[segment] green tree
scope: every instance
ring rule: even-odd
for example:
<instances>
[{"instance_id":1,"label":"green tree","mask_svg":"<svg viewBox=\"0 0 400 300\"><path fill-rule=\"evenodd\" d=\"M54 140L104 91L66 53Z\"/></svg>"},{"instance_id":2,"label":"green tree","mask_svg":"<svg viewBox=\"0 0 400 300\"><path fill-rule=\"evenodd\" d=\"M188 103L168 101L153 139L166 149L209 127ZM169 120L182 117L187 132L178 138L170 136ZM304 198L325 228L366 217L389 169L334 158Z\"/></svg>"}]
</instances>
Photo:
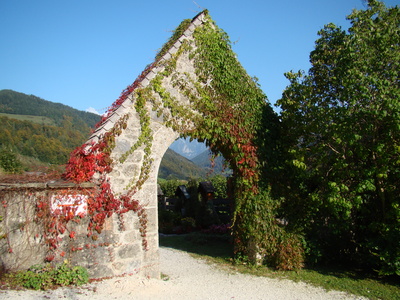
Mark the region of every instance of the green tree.
<instances>
[{"instance_id":1,"label":"green tree","mask_svg":"<svg viewBox=\"0 0 400 300\"><path fill-rule=\"evenodd\" d=\"M180 181L175 179L173 180L163 180L159 182L161 189L166 197L175 197L175 192L179 185L183 185L185 184Z\"/></svg>"},{"instance_id":2,"label":"green tree","mask_svg":"<svg viewBox=\"0 0 400 300\"><path fill-rule=\"evenodd\" d=\"M17 157L16 154L9 150L4 147L0 148L0 168L4 170L5 172L10 173L18 173L22 172L22 165L20 161Z\"/></svg>"},{"instance_id":3,"label":"green tree","mask_svg":"<svg viewBox=\"0 0 400 300\"><path fill-rule=\"evenodd\" d=\"M307 235L310 249L316 259L345 259L366 264L386 274L400 274L400 181L400 82L399 78L400 62L400 7L388 8L379 1L369 0L367 10L354 10L348 17L352 25L347 32L332 24L326 25L319 33L320 38L316 42L315 50L311 52L310 59L312 66L307 75L301 72L285 74L290 82L278 104L282 110L283 135L282 144L287 148L286 171L290 192L285 195L287 214L293 226L301 227Z\"/></svg>"},{"instance_id":4,"label":"green tree","mask_svg":"<svg viewBox=\"0 0 400 300\"><path fill-rule=\"evenodd\" d=\"M208 179L213 184L215 191L215 197L225 198L229 197L227 195L227 178L221 175L216 175Z\"/></svg>"}]
</instances>

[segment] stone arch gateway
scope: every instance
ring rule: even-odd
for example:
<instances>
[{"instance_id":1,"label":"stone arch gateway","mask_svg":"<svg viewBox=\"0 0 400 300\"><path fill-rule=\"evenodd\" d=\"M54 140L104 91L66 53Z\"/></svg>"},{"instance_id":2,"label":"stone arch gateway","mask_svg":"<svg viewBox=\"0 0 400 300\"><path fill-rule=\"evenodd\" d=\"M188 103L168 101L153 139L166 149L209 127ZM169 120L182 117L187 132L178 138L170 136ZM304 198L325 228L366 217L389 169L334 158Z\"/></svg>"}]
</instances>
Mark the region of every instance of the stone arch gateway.
<instances>
[{"instance_id":1,"label":"stone arch gateway","mask_svg":"<svg viewBox=\"0 0 400 300\"><path fill-rule=\"evenodd\" d=\"M148 66L132 85L128 87L110 109L88 141L81 149L80 155L85 159L94 155L94 169L83 171L87 174L93 172L92 178L86 178L104 187L100 192L106 195L100 198L118 199L118 209L109 209L121 217L114 217L114 228L119 228L117 224L123 218L124 226L133 226L132 230L137 234L129 233L136 238L124 241L131 254L126 254L127 260L121 259L122 268L111 273L128 273L140 269L154 277L158 272L157 174L162 157L169 146L180 136L189 136L203 140L214 150L222 153L236 173L250 181L257 182L259 174L255 142L256 128L262 121L262 115L269 107L265 97L254 80L245 71L238 62L236 56L231 49L228 37L209 16L207 11L203 11L191 20L184 20L161 50L152 64ZM70 178L75 179L81 168L72 155L68 168ZM102 205L109 200L102 199ZM124 236L126 232L117 233Z\"/></svg>"},{"instance_id":2,"label":"stone arch gateway","mask_svg":"<svg viewBox=\"0 0 400 300\"><path fill-rule=\"evenodd\" d=\"M96 184L97 190L88 201L89 233L87 239L104 235L111 236L114 259L102 261L101 276L117 275L135 272L148 276L158 277L158 263L157 176L160 163L167 148L180 136L188 136L205 141L215 151L223 154L238 177L244 179L238 185L237 191L256 190L260 174L258 150L255 140L259 131L264 130L261 125L266 112L272 116L273 112L255 80L248 75L238 62L226 34L216 26L206 10L191 20L183 21L156 57L155 62L148 66L132 85L128 87L111 107L87 142L72 153L67 168L66 177L78 184L89 181ZM101 272L93 272L96 277Z\"/></svg>"}]
</instances>

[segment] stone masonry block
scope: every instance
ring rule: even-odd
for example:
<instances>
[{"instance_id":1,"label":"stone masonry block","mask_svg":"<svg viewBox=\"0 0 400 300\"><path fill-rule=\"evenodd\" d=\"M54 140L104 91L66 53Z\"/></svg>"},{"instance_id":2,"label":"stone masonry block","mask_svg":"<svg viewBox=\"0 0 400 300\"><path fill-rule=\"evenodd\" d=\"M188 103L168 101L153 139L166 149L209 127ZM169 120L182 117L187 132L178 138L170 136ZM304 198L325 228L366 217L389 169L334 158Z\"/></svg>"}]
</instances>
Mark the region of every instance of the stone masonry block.
<instances>
[{"instance_id":1,"label":"stone masonry block","mask_svg":"<svg viewBox=\"0 0 400 300\"><path fill-rule=\"evenodd\" d=\"M173 46L169 51L169 52L171 55L175 54L178 50L179 49Z\"/></svg>"},{"instance_id":2,"label":"stone masonry block","mask_svg":"<svg viewBox=\"0 0 400 300\"><path fill-rule=\"evenodd\" d=\"M203 21L201 17L200 19L200 16L194 20L193 23L196 27L202 24Z\"/></svg>"},{"instance_id":3,"label":"stone masonry block","mask_svg":"<svg viewBox=\"0 0 400 300\"><path fill-rule=\"evenodd\" d=\"M103 129L107 131L111 130L113 128L114 124L114 121L113 123L110 119L109 121L106 121L103 126Z\"/></svg>"},{"instance_id":4,"label":"stone masonry block","mask_svg":"<svg viewBox=\"0 0 400 300\"><path fill-rule=\"evenodd\" d=\"M148 233L153 233L158 232L158 218L157 207L152 207L154 208L149 208L145 211L147 211L147 221L148 219L147 227Z\"/></svg>"},{"instance_id":5,"label":"stone masonry block","mask_svg":"<svg viewBox=\"0 0 400 300\"><path fill-rule=\"evenodd\" d=\"M174 47L178 49L179 49L182 43L180 40L177 40L173 46Z\"/></svg>"},{"instance_id":6,"label":"stone masonry block","mask_svg":"<svg viewBox=\"0 0 400 300\"><path fill-rule=\"evenodd\" d=\"M183 33L184 36L189 37L192 35L193 31L188 29Z\"/></svg>"},{"instance_id":7,"label":"stone masonry block","mask_svg":"<svg viewBox=\"0 0 400 300\"><path fill-rule=\"evenodd\" d=\"M138 164L129 163L127 164L122 166L122 174L127 177L132 178L139 175L140 169L140 165Z\"/></svg>"},{"instance_id":8,"label":"stone masonry block","mask_svg":"<svg viewBox=\"0 0 400 300\"><path fill-rule=\"evenodd\" d=\"M114 151L115 151L122 154L130 150L131 146L131 142L126 139L120 139L116 140L116 143Z\"/></svg>"},{"instance_id":9,"label":"stone masonry block","mask_svg":"<svg viewBox=\"0 0 400 300\"><path fill-rule=\"evenodd\" d=\"M164 60L167 60L171 58L171 54L167 52L163 57Z\"/></svg>"},{"instance_id":10,"label":"stone masonry block","mask_svg":"<svg viewBox=\"0 0 400 300\"><path fill-rule=\"evenodd\" d=\"M115 110L115 114L116 113L121 116L122 116L129 112L129 108L131 107L127 106L129 107L125 107L121 105ZM127 102L128 101L124 101L123 103Z\"/></svg>"},{"instance_id":11,"label":"stone masonry block","mask_svg":"<svg viewBox=\"0 0 400 300\"><path fill-rule=\"evenodd\" d=\"M128 259L138 258L141 253L141 244L139 243L135 243L137 244L129 244L121 246L116 255L118 258L125 259L130 258Z\"/></svg>"},{"instance_id":12,"label":"stone masonry block","mask_svg":"<svg viewBox=\"0 0 400 300\"><path fill-rule=\"evenodd\" d=\"M195 29L196 27L196 25L192 23L188 28L188 31L189 29L192 33Z\"/></svg>"},{"instance_id":13,"label":"stone masonry block","mask_svg":"<svg viewBox=\"0 0 400 300\"><path fill-rule=\"evenodd\" d=\"M120 115L115 112L117 111L115 111L110 115L112 116L109 116L108 120L115 124L120 118Z\"/></svg>"},{"instance_id":14,"label":"stone masonry block","mask_svg":"<svg viewBox=\"0 0 400 300\"><path fill-rule=\"evenodd\" d=\"M150 82L147 78L144 78L141 82L141 87L145 88L146 87L147 87Z\"/></svg>"},{"instance_id":15,"label":"stone masonry block","mask_svg":"<svg viewBox=\"0 0 400 300\"><path fill-rule=\"evenodd\" d=\"M138 232L139 224L139 222L138 217L136 212L131 211L126 213L121 216L124 229L122 232L123 233L119 232L123 235L123 240L125 237L126 234L127 236L130 232L134 232L134 233ZM132 199L136 199L134 195ZM118 221L118 225L119 223L121 221Z\"/></svg>"},{"instance_id":16,"label":"stone masonry block","mask_svg":"<svg viewBox=\"0 0 400 300\"><path fill-rule=\"evenodd\" d=\"M141 239L139 231L135 231L131 230L133 231L123 232L123 236L122 241L125 243L134 243L136 241Z\"/></svg>"},{"instance_id":17,"label":"stone masonry block","mask_svg":"<svg viewBox=\"0 0 400 300\"><path fill-rule=\"evenodd\" d=\"M146 75L146 77L150 82L156 75L156 73L152 71L150 72Z\"/></svg>"}]
</instances>

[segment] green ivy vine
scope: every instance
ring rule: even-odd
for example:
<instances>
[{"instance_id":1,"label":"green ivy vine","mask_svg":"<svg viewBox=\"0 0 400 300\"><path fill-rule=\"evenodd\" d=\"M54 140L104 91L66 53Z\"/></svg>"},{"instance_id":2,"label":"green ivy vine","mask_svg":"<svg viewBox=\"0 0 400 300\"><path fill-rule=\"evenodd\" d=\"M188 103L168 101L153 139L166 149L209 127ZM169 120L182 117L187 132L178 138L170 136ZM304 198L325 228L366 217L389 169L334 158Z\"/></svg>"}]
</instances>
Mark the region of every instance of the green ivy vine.
<instances>
[{"instance_id":1,"label":"green ivy vine","mask_svg":"<svg viewBox=\"0 0 400 300\"><path fill-rule=\"evenodd\" d=\"M166 60L165 55L191 24L191 20L184 20L158 54L154 63L150 65L134 83L124 91L121 97L112 107L118 107L130 94L134 94L134 108L139 116L141 131L139 138L130 149L117 160L122 164L135 151L142 147L145 154L138 180L131 181L126 188L128 197L132 196L148 178L152 164L151 151L153 140L153 133L150 126L151 120L150 110L155 111L158 117L162 117L164 125L181 134L181 136L205 141L214 153L222 153L235 173L235 198L236 204L234 215L237 249L245 252L250 240L259 245L266 245L262 241L266 239L277 239L276 232L282 235L283 230L277 230L278 226L271 218L278 205L272 204L270 198L258 196L268 194L268 183L264 180L266 167L269 163L273 149L272 143L264 142L272 135L277 122L277 117L268 103L267 97L260 88L255 78L250 77L238 61L233 51L227 34L216 26L206 11L204 11L205 22L200 26L196 27L192 38L184 39L177 52L173 54ZM177 72L177 61L184 55L194 62L195 74ZM171 85L189 100L190 105L183 105L169 92L164 83L165 78L169 78ZM141 80L155 67L162 68L146 87L140 87ZM119 130L113 130L114 137L108 137L106 150L115 147L115 136L120 134ZM269 220L248 217L267 209L269 213L263 214ZM263 225L263 231L258 224L268 224L268 229ZM274 255L272 249L269 254Z\"/></svg>"}]
</instances>

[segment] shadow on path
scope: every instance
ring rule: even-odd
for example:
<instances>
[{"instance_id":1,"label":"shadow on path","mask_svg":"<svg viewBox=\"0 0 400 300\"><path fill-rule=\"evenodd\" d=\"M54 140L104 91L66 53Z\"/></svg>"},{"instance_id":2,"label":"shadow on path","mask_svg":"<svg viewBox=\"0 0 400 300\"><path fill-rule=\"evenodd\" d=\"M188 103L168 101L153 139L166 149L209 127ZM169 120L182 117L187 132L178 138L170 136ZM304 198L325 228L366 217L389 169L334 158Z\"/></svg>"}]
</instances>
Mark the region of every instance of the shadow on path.
<instances>
[{"instance_id":1,"label":"shadow on path","mask_svg":"<svg viewBox=\"0 0 400 300\"><path fill-rule=\"evenodd\" d=\"M159 238L159 242L161 247L166 247L184 251L200 255L204 255L212 257L217 258L227 259L232 257L233 249L233 245L230 240L230 236L226 235L211 235L199 233L194 233L178 235L168 235L160 234Z\"/></svg>"}]
</instances>

